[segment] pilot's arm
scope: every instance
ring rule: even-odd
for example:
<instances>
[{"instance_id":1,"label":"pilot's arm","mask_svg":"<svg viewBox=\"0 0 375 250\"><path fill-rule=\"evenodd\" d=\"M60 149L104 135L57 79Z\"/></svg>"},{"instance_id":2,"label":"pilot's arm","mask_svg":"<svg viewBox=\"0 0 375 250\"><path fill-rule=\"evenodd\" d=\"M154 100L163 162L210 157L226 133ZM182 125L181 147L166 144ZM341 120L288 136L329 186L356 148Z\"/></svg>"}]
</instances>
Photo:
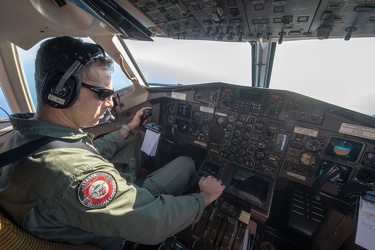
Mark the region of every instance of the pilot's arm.
<instances>
[{"instance_id":1,"label":"pilot's arm","mask_svg":"<svg viewBox=\"0 0 375 250\"><path fill-rule=\"evenodd\" d=\"M94 140L94 144L102 156L107 159L112 159L116 153L120 150L125 147L135 139L134 137L138 136L139 128L141 121L141 116L143 115L143 111L151 107L144 107L139 110L134 116L131 122L108 134L100 138Z\"/></svg>"},{"instance_id":2,"label":"pilot's arm","mask_svg":"<svg viewBox=\"0 0 375 250\"><path fill-rule=\"evenodd\" d=\"M130 185L113 169L110 164L105 165L98 166L96 171L90 173L82 172L74 183L77 184L71 186L63 192L61 199L59 199L54 210L56 210L56 218L60 223L70 225L95 234L113 237L121 237L136 242L140 242L146 244L155 244L159 243L168 237L182 230L193 223L198 221L202 214L205 204L203 196L199 194L195 194L177 197L169 195L163 195L153 196L148 190Z\"/></svg>"}]
</instances>

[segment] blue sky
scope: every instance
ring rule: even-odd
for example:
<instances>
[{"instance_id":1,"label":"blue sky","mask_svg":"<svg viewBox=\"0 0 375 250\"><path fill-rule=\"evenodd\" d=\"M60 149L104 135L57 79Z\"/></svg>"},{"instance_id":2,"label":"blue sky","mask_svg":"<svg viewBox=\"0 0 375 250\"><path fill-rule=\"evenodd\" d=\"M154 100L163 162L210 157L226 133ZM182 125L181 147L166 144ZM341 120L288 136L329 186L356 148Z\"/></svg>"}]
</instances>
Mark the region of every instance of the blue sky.
<instances>
[{"instance_id":1,"label":"blue sky","mask_svg":"<svg viewBox=\"0 0 375 250\"><path fill-rule=\"evenodd\" d=\"M4 109L6 112L11 113L11 111L6 101L3 91L1 89L0 94L0 107ZM6 117L6 115L3 110L0 110L0 118L5 117Z\"/></svg>"}]
</instances>

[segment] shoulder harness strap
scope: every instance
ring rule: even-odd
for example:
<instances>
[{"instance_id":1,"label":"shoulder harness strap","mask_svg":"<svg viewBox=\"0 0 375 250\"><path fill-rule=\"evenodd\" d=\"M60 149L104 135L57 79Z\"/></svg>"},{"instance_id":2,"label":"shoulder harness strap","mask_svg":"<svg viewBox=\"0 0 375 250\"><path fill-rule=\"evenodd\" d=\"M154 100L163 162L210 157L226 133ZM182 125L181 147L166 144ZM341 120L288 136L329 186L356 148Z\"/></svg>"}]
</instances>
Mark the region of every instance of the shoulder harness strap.
<instances>
[{"instance_id":1,"label":"shoulder harness strap","mask_svg":"<svg viewBox=\"0 0 375 250\"><path fill-rule=\"evenodd\" d=\"M84 149L96 154L99 154L95 149L86 144L81 141L62 139L63 138L43 137L40 138L20 146L7 151L0 154L0 168L7 165L21 160L29 156L34 153L37 153L43 147L44 149L59 148L79 148Z\"/></svg>"}]
</instances>

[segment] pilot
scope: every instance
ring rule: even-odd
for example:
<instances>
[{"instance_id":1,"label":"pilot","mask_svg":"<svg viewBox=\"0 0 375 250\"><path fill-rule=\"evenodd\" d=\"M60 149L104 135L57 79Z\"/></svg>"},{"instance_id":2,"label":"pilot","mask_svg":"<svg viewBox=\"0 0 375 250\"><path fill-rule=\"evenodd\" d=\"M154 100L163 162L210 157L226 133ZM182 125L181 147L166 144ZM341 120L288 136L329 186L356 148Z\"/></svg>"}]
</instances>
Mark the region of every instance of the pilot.
<instances>
[{"instance_id":1,"label":"pilot","mask_svg":"<svg viewBox=\"0 0 375 250\"><path fill-rule=\"evenodd\" d=\"M2 152L28 143L32 148L38 138L54 138L23 159L3 167L0 173L0 205L18 225L37 237L44 239L75 244L91 244L104 249L123 249L124 239L144 244L157 244L199 220L205 207L217 199L225 188L220 181L210 176L199 180L200 193L183 194L195 182L195 167L192 159L185 156L179 157L147 176L143 182L137 185L124 179L110 161L125 145L130 146L131 134L140 124L144 107L138 111L130 123L100 138L94 140L90 134L83 132L81 128L96 125L108 108L113 108L111 75L113 68L113 61L107 57L100 46L69 37L56 37L42 43L37 53L35 78L38 101L36 114L24 113L10 115L10 120L15 130L4 146Z\"/></svg>"}]
</instances>

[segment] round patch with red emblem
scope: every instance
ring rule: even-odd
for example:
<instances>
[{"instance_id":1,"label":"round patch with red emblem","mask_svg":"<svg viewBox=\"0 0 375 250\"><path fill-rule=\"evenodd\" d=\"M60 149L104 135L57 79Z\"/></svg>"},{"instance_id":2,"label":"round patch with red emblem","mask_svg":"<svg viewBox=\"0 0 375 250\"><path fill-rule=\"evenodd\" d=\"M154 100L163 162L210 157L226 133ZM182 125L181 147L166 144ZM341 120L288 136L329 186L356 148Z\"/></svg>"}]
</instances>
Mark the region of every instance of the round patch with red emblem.
<instances>
[{"instance_id":1,"label":"round patch with red emblem","mask_svg":"<svg viewBox=\"0 0 375 250\"><path fill-rule=\"evenodd\" d=\"M104 207L112 201L115 196L117 192L117 184L115 180L112 175L104 172L95 172L86 177L81 183L78 189L78 197L81 203L85 206L89 208L100 208Z\"/></svg>"}]
</instances>

